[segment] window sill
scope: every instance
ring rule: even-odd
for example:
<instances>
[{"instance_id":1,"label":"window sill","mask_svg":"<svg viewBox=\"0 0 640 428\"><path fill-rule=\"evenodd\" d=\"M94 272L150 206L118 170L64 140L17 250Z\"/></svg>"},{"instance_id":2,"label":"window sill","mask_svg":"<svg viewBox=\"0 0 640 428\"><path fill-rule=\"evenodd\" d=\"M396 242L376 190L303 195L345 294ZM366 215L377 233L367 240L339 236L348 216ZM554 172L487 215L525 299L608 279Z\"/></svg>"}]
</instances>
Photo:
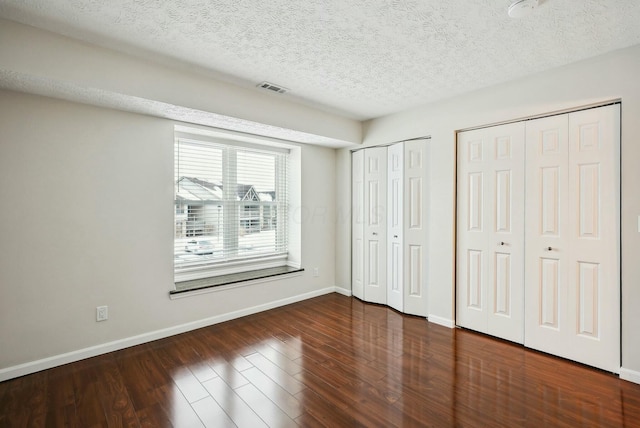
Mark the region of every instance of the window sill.
<instances>
[{"instance_id":1,"label":"window sill","mask_svg":"<svg viewBox=\"0 0 640 428\"><path fill-rule=\"evenodd\" d=\"M175 283L175 290L170 290L170 296L172 299L210 292L221 291L228 289L274 280L282 276L299 276L305 269L288 266L275 267L228 274L193 280L181 281Z\"/></svg>"}]
</instances>

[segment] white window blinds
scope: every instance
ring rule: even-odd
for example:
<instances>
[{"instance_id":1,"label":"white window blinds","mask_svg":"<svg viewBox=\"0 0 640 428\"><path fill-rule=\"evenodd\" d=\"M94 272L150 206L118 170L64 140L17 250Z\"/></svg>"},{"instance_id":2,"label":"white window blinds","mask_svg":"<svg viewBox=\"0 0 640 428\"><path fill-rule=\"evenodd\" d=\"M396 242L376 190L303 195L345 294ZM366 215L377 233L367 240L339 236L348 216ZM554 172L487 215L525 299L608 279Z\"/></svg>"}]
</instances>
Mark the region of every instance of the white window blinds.
<instances>
[{"instance_id":1,"label":"white window blinds","mask_svg":"<svg viewBox=\"0 0 640 428\"><path fill-rule=\"evenodd\" d=\"M287 255L288 171L288 151L278 148L247 146L221 141L203 141L177 137L175 145L175 228L174 263L176 273L202 269L223 267L240 262L261 261Z\"/></svg>"}]
</instances>

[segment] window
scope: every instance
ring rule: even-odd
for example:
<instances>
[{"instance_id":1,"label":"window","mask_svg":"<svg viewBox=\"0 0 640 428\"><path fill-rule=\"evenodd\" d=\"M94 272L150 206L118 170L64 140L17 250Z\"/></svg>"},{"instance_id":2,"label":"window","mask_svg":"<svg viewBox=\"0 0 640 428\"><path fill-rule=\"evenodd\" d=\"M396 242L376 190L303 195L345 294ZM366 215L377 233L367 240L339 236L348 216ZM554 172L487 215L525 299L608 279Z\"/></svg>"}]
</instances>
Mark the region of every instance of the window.
<instances>
[{"instance_id":1,"label":"window","mask_svg":"<svg viewBox=\"0 0 640 428\"><path fill-rule=\"evenodd\" d=\"M289 150L279 147L273 147L177 133L175 145L174 191L175 206L174 268L176 276L185 279L199 278L286 264L288 249L288 198Z\"/></svg>"}]
</instances>

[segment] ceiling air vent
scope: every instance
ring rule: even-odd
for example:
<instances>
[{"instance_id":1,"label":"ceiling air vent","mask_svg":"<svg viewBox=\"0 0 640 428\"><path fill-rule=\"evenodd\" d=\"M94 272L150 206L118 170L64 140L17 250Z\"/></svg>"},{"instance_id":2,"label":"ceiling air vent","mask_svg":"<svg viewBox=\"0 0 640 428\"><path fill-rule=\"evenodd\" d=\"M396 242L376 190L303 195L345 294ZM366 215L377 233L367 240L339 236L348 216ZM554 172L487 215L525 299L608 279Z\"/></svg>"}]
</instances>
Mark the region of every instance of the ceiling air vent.
<instances>
[{"instance_id":1,"label":"ceiling air vent","mask_svg":"<svg viewBox=\"0 0 640 428\"><path fill-rule=\"evenodd\" d=\"M288 92L288 89L271 83L265 81L257 85L257 87L268 90L278 93L284 93Z\"/></svg>"}]
</instances>

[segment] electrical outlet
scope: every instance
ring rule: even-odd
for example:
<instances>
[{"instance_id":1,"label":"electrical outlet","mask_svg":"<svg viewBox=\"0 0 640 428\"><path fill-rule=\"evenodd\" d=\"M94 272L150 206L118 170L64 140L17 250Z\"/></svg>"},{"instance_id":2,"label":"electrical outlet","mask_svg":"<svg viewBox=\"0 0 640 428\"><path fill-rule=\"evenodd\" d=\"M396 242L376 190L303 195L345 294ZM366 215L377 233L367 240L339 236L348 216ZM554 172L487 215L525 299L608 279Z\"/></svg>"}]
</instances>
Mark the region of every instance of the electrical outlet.
<instances>
[{"instance_id":1,"label":"electrical outlet","mask_svg":"<svg viewBox=\"0 0 640 428\"><path fill-rule=\"evenodd\" d=\"M105 321L108 319L108 306L98 306L100 307L96 307L96 322Z\"/></svg>"},{"instance_id":2,"label":"electrical outlet","mask_svg":"<svg viewBox=\"0 0 640 428\"><path fill-rule=\"evenodd\" d=\"M313 275L314 277L318 277L319 275L319 269L318 267L314 267L313 270Z\"/></svg>"}]
</instances>

